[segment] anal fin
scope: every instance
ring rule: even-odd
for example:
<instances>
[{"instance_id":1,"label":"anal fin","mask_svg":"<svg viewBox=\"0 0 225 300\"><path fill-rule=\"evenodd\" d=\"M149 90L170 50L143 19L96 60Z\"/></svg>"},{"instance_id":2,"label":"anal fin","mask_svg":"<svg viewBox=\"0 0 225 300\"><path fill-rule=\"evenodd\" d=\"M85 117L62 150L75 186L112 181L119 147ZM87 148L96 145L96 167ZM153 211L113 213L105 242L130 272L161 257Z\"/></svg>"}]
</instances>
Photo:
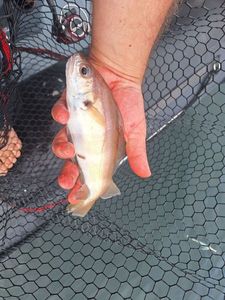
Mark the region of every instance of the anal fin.
<instances>
[{"instance_id":1,"label":"anal fin","mask_svg":"<svg viewBox=\"0 0 225 300\"><path fill-rule=\"evenodd\" d=\"M91 209L95 203L97 201L92 201L84 202L86 201L81 201L76 204L69 204L67 207L67 211L73 215L74 216L81 217L81 218L85 217L85 216Z\"/></svg>"},{"instance_id":2,"label":"anal fin","mask_svg":"<svg viewBox=\"0 0 225 300\"><path fill-rule=\"evenodd\" d=\"M114 180L112 180L107 190L101 197L102 199L106 199L119 195L121 195L121 193L119 189L113 181Z\"/></svg>"}]
</instances>

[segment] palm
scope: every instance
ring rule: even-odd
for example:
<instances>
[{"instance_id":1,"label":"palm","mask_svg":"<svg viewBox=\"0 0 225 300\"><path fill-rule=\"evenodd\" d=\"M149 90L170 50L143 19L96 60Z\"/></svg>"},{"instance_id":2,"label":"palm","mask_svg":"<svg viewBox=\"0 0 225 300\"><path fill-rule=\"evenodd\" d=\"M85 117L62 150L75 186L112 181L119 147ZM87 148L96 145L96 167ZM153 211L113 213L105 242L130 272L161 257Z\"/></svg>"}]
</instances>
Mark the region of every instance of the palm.
<instances>
[{"instance_id":1,"label":"palm","mask_svg":"<svg viewBox=\"0 0 225 300\"><path fill-rule=\"evenodd\" d=\"M148 177L150 174L148 163L146 155L146 124L144 110L144 103L142 94L141 90L141 86L125 78L120 77L107 69L102 67L95 66L104 79L107 84L110 88L114 99L121 113L123 119L124 129L124 135L126 142L126 150L129 162L132 169L138 176L144 177Z\"/></svg>"}]
</instances>

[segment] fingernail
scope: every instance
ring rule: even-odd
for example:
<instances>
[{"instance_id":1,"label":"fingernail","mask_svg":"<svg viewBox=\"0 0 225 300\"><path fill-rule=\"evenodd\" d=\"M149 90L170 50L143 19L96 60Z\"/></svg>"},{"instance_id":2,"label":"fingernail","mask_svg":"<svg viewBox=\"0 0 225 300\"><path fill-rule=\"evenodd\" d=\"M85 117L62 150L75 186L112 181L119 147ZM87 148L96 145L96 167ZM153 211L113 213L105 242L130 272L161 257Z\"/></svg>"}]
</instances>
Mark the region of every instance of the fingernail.
<instances>
[{"instance_id":1,"label":"fingernail","mask_svg":"<svg viewBox=\"0 0 225 300\"><path fill-rule=\"evenodd\" d=\"M73 196L69 194L68 197L68 202L71 204L76 204L80 202L80 200L77 200L73 194Z\"/></svg>"},{"instance_id":2,"label":"fingernail","mask_svg":"<svg viewBox=\"0 0 225 300\"><path fill-rule=\"evenodd\" d=\"M59 122L62 123L64 125L66 125L68 119L64 116L60 114L58 116L57 114L57 119L61 121Z\"/></svg>"},{"instance_id":3,"label":"fingernail","mask_svg":"<svg viewBox=\"0 0 225 300\"><path fill-rule=\"evenodd\" d=\"M71 189L73 186L75 182L74 178L72 177L74 176L64 175L60 175L58 178L58 182L60 186L64 189Z\"/></svg>"},{"instance_id":4,"label":"fingernail","mask_svg":"<svg viewBox=\"0 0 225 300\"><path fill-rule=\"evenodd\" d=\"M74 149L72 145L64 142L60 143L59 144L59 150L62 157L70 158L74 157L75 154Z\"/></svg>"},{"instance_id":5,"label":"fingernail","mask_svg":"<svg viewBox=\"0 0 225 300\"><path fill-rule=\"evenodd\" d=\"M55 118L61 122L59 123L66 124L68 120L68 113L63 106L61 109L61 112L56 112L55 114Z\"/></svg>"},{"instance_id":6,"label":"fingernail","mask_svg":"<svg viewBox=\"0 0 225 300\"><path fill-rule=\"evenodd\" d=\"M68 157L70 153L70 151L68 145L64 142L59 142L61 143L57 143L55 146L55 148L57 155L61 157L62 158L68 158Z\"/></svg>"},{"instance_id":7,"label":"fingernail","mask_svg":"<svg viewBox=\"0 0 225 300\"><path fill-rule=\"evenodd\" d=\"M152 173L151 174L151 170L147 162L145 166L141 171L140 169L141 173L141 177L146 178L150 177Z\"/></svg>"},{"instance_id":8,"label":"fingernail","mask_svg":"<svg viewBox=\"0 0 225 300\"><path fill-rule=\"evenodd\" d=\"M147 165L146 170L146 176L150 177L152 175L151 170L149 165Z\"/></svg>"},{"instance_id":9,"label":"fingernail","mask_svg":"<svg viewBox=\"0 0 225 300\"><path fill-rule=\"evenodd\" d=\"M62 142L62 147L61 152L66 155L68 156L69 155L71 151L71 147L67 144L66 145L63 143Z\"/></svg>"},{"instance_id":10,"label":"fingernail","mask_svg":"<svg viewBox=\"0 0 225 300\"><path fill-rule=\"evenodd\" d=\"M137 169L136 167L136 170L134 170L136 174L137 175L142 178L146 178L150 177L152 173L151 172L150 168L148 164L144 164L140 165Z\"/></svg>"}]
</instances>

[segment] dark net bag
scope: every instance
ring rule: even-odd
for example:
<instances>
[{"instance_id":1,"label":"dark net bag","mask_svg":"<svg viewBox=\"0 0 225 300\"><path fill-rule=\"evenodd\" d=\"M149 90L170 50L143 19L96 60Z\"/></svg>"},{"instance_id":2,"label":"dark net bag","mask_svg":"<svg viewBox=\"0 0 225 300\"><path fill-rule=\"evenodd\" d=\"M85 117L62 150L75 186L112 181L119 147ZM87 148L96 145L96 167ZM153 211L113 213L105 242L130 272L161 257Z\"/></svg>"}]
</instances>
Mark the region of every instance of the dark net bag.
<instances>
[{"instance_id":1,"label":"dark net bag","mask_svg":"<svg viewBox=\"0 0 225 300\"><path fill-rule=\"evenodd\" d=\"M3 147L7 142L8 130L13 127L22 141L22 154L15 165L6 176L0 178L0 249L1 253L0 276L0 299L46 300L76 299L120 300L124 299L147 300L167 299L176 300L223 300L225 291L224 267L225 251L225 94L225 3L220 0L189 0L180 5L177 14L161 36L151 56L143 85L148 132L147 150L153 174L150 179L142 180L134 175L125 161L116 173L115 180L121 191L121 196L98 202L84 219L73 217L66 212L66 193L57 184L57 176L64 163L51 152L51 141L61 127L52 120L50 112L53 105L65 87L65 64L68 57L77 51L88 51L91 35L91 1L8 0L0 2L0 29L4 28L10 51L8 63L1 48L0 81L0 121Z\"/></svg>"}]
</instances>

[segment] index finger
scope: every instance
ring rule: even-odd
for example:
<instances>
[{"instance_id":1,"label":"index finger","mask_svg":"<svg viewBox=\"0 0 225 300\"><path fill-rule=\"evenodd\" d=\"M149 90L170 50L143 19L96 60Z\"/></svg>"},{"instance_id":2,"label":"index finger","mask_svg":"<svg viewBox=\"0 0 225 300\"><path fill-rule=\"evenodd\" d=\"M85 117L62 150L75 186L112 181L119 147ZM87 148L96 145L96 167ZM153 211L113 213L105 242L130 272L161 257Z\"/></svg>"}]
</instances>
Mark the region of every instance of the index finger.
<instances>
[{"instance_id":1,"label":"index finger","mask_svg":"<svg viewBox=\"0 0 225 300\"><path fill-rule=\"evenodd\" d=\"M58 100L54 105L52 108L51 113L54 120L59 123L63 125L65 125L68 121L69 117L69 113L66 106L66 90L64 90L62 94Z\"/></svg>"},{"instance_id":2,"label":"index finger","mask_svg":"<svg viewBox=\"0 0 225 300\"><path fill-rule=\"evenodd\" d=\"M75 153L74 147L73 144L68 141L67 133L66 128L64 128L60 130L55 137L52 143L52 150L55 155L60 158L65 159L70 159L74 157Z\"/></svg>"}]
</instances>

